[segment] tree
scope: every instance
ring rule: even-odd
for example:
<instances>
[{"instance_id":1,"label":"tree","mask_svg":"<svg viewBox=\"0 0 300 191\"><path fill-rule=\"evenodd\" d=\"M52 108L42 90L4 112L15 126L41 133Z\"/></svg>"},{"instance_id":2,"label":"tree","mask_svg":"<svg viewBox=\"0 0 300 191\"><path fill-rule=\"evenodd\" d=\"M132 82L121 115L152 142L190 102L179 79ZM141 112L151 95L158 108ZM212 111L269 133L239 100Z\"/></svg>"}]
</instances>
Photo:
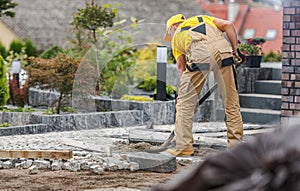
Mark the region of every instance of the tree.
<instances>
[{"instance_id":1,"label":"tree","mask_svg":"<svg viewBox=\"0 0 300 191\"><path fill-rule=\"evenodd\" d=\"M9 99L9 91L7 79L6 72L6 68L4 62L4 60L0 54L0 106L2 106L6 104L8 99Z\"/></svg>"},{"instance_id":2,"label":"tree","mask_svg":"<svg viewBox=\"0 0 300 191\"><path fill-rule=\"evenodd\" d=\"M58 115L61 109L62 103L63 98L67 96L71 95L74 80L76 72L80 62L78 59L68 57L64 54L59 54L58 56L52 59L46 59L31 57L29 59L30 64L28 65L27 70L29 75L29 79L28 83L29 87L35 87L37 86L42 89L47 89L54 90L59 92L59 97L57 101L57 105L56 110Z\"/></svg>"},{"instance_id":3,"label":"tree","mask_svg":"<svg viewBox=\"0 0 300 191\"><path fill-rule=\"evenodd\" d=\"M25 48L26 46L26 51L25 49L26 54L28 57L33 56L35 56L36 58L37 54L37 49L33 42L30 38L26 38L25 42L24 43Z\"/></svg>"},{"instance_id":4,"label":"tree","mask_svg":"<svg viewBox=\"0 0 300 191\"><path fill-rule=\"evenodd\" d=\"M5 15L6 16L13 17L15 16L15 12L14 12L10 10L14 8L18 5L15 3L11 1L13 0L0 0L0 18Z\"/></svg>"},{"instance_id":5,"label":"tree","mask_svg":"<svg viewBox=\"0 0 300 191\"><path fill-rule=\"evenodd\" d=\"M102 6L98 5L94 3L94 0L92 0L91 3L90 3L86 1L86 7L82 9L79 8L76 15L73 18L73 20L71 24L81 33L81 29L85 29L90 31L92 35L93 43L97 43L96 31L99 27L103 27L104 28L113 26L113 20L116 16L117 12L117 9L112 8L110 4L106 4ZM77 38L81 38L81 34L76 34Z\"/></svg>"}]
</instances>

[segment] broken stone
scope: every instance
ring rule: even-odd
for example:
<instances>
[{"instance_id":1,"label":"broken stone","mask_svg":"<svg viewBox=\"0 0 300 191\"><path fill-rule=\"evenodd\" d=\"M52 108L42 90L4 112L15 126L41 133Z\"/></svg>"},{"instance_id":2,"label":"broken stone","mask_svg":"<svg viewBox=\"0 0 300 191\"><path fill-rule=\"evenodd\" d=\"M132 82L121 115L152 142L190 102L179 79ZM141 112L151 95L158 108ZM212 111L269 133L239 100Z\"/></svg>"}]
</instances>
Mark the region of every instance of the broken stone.
<instances>
[{"instance_id":1,"label":"broken stone","mask_svg":"<svg viewBox=\"0 0 300 191\"><path fill-rule=\"evenodd\" d=\"M33 161L34 160L29 159L29 160L21 162L23 168L27 169L32 165Z\"/></svg>"},{"instance_id":2,"label":"broken stone","mask_svg":"<svg viewBox=\"0 0 300 191\"><path fill-rule=\"evenodd\" d=\"M15 168L22 168L22 164L20 163L15 163Z\"/></svg>"},{"instance_id":3,"label":"broken stone","mask_svg":"<svg viewBox=\"0 0 300 191\"><path fill-rule=\"evenodd\" d=\"M104 162L105 163L101 164L104 169L107 170L108 170L108 163Z\"/></svg>"},{"instance_id":4,"label":"broken stone","mask_svg":"<svg viewBox=\"0 0 300 191\"><path fill-rule=\"evenodd\" d=\"M129 170L131 171L135 171L139 170L139 164L135 162L130 162L129 165Z\"/></svg>"},{"instance_id":5,"label":"broken stone","mask_svg":"<svg viewBox=\"0 0 300 191\"><path fill-rule=\"evenodd\" d=\"M37 174L38 173L38 169L37 166L34 165L30 167L29 170L29 174Z\"/></svg>"},{"instance_id":6,"label":"broken stone","mask_svg":"<svg viewBox=\"0 0 300 191\"><path fill-rule=\"evenodd\" d=\"M62 165L63 165L62 161L56 160L54 160L51 165L51 168L53 171L57 171L62 169Z\"/></svg>"},{"instance_id":7,"label":"broken stone","mask_svg":"<svg viewBox=\"0 0 300 191\"><path fill-rule=\"evenodd\" d=\"M127 161L121 161L117 163L118 169L119 170L129 169L129 165Z\"/></svg>"},{"instance_id":8,"label":"broken stone","mask_svg":"<svg viewBox=\"0 0 300 191\"><path fill-rule=\"evenodd\" d=\"M62 168L63 170L67 170L71 167L68 166L70 166L70 162L66 162L62 164Z\"/></svg>"},{"instance_id":9,"label":"broken stone","mask_svg":"<svg viewBox=\"0 0 300 191\"><path fill-rule=\"evenodd\" d=\"M13 166L11 161L5 161L5 163L4 161L2 165L4 169L8 169L13 167Z\"/></svg>"},{"instance_id":10,"label":"broken stone","mask_svg":"<svg viewBox=\"0 0 300 191\"><path fill-rule=\"evenodd\" d=\"M107 168L109 171L114 171L118 170L118 166L114 163L108 163Z\"/></svg>"},{"instance_id":11,"label":"broken stone","mask_svg":"<svg viewBox=\"0 0 300 191\"><path fill-rule=\"evenodd\" d=\"M104 169L99 166L101 165L94 165L90 167L91 171L95 173L96 174L100 175L104 174Z\"/></svg>"},{"instance_id":12,"label":"broken stone","mask_svg":"<svg viewBox=\"0 0 300 191\"><path fill-rule=\"evenodd\" d=\"M74 172L76 172L80 170L80 163L75 161L72 161L70 162L68 168L69 166L68 170Z\"/></svg>"},{"instance_id":13,"label":"broken stone","mask_svg":"<svg viewBox=\"0 0 300 191\"><path fill-rule=\"evenodd\" d=\"M193 163L193 159L192 158L178 157L176 159L179 164L183 166L192 164Z\"/></svg>"},{"instance_id":14,"label":"broken stone","mask_svg":"<svg viewBox=\"0 0 300 191\"><path fill-rule=\"evenodd\" d=\"M47 169L51 167L50 162L45 160L36 160L33 162L33 166L34 165L39 169Z\"/></svg>"},{"instance_id":15,"label":"broken stone","mask_svg":"<svg viewBox=\"0 0 300 191\"><path fill-rule=\"evenodd\" d=\"M135 162L139 164L139 169L142 170L146 170L156 172L164 172L162 173L168 172L172 172L176 170L176 157L169 155L161 153L157 154L155 153L137 152L135 153L128 153L127 155L129 163L130 162Z\"/></svg>"},{"instance_id":16,"label":"broken stone","mask_svg":"<svg viewBox=\"0 0 300 191\"><path fill-rule=\"evenodd\" d=\"M89 170L91 165L92 165L92 162L89 162L85 160L84 160L80 162L80 169L85 170Z\"/></svg>"}]
</instances>

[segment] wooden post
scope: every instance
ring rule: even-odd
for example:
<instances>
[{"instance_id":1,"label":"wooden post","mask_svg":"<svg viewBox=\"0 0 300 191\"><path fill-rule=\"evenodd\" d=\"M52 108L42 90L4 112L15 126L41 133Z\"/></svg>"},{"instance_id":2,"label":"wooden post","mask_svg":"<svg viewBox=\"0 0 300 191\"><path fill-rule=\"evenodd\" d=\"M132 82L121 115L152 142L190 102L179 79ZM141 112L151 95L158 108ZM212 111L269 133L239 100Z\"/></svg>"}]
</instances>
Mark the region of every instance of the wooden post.
<instances>
[{"instance_id":1,"label":"wooden post","mask_svg":"<svg viewBox=\"0 0 300 191\"><path fill-rule=\"evenodd\" d=\"M69 159L73 157L72 152L70 149L69 151L63 150L0 150L0 158L30 158L37 159L35 158L50 159Z\"/></svg>"}]
</instances>

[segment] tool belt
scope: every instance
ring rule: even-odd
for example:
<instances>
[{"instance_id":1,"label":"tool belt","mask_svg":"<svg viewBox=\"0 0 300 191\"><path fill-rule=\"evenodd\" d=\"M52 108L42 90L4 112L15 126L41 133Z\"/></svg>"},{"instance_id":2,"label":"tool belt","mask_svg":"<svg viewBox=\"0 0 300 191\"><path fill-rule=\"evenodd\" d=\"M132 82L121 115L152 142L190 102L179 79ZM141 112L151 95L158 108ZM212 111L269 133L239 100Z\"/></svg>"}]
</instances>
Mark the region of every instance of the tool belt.
<instances>
[{"instance_id":1,"label":"tool belt","mask_svg":"<svg viewBox=\"0 0 300 191\"><path fill-rule=\"evenodd\" d=\"M191 64L186 64L186 68L191 72L198 71L206 71L210 69L210 64L208 63L193 63ZM224 67L229 66L234 64L234 60L233 57L228 57L230 58L227 58L223 60L222 61L221 67Z\"/></svg>"}]
</instances>

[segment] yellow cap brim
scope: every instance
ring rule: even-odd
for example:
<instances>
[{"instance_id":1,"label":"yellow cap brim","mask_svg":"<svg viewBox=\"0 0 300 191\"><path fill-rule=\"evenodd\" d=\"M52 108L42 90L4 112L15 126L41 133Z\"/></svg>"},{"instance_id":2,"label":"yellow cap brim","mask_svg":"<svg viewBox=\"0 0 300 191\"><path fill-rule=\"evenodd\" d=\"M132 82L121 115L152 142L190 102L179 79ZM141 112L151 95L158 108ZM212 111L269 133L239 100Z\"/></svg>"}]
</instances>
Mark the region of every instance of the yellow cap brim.
<instances>
[{"instance_id":1,"label":"yellow cap brim","mask_svg":"<svg viewBox=\"0 0 300 191\"><path fill-rule=\"evenodd\" d=\"M164 38L162 38L166 41L171 41L172 39L168 34L168 29L167 29L164 35Z\"/></svg>"}]
</instances>

